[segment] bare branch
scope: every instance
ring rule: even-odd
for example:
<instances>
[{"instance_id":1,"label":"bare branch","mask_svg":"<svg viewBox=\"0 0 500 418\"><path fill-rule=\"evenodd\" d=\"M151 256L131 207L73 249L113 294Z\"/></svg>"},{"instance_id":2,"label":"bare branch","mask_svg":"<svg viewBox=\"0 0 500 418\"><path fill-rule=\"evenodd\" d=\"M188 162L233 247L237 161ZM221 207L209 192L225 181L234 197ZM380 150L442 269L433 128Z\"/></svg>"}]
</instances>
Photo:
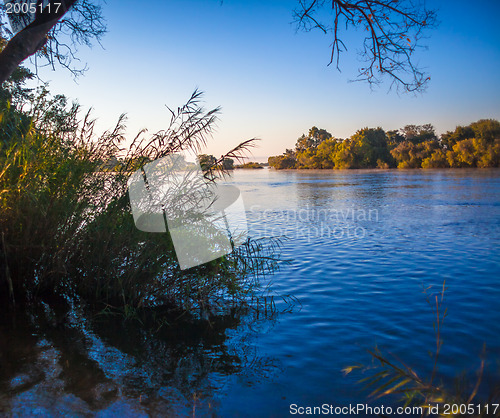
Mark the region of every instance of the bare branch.
<instances>
[{"instance_id":1,"label":"bare branch","mask_svg":"<svg viewBox=\"0 0 500 418\"><path fill-rule=\"evenodd\" d=\"M309 31L318 28L325 33L331 33L333 37L331 52L330 64L335 61L339 70L340 54L348 49L341 38L340 27L344 24L346 28L362 29L368 33L364 39L360 56L367 64L360 68L357 80L363 80L372 85L381 83L385 75L392 80L391 86L395 85L407 92L423 91L431 78L420 67L414 64L414 53L419 48L423 48L420 44L425 29L436 27L436 15L435 11L427 9L423 0L360 0L356 1L332 0L329 7L324 0L299 0L299 9L293 12L298 29ZM331 7L333 14L332 25L324 24L318 16L327 8Z\"/></svg>"}]
</instances>

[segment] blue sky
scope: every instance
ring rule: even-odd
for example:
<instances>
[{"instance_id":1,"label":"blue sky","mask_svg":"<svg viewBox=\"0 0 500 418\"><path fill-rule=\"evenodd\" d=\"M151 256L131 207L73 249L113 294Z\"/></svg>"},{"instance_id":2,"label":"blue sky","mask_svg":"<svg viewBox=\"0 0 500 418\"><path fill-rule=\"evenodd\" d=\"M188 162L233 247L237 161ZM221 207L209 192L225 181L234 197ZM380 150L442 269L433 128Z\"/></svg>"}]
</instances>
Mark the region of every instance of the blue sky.
<instances>
[{"instance_id":1,"label":"blue sky","mask_svg":"<svg viewBox=\"0 0 500 418\"><path fill-rule=\"evenodd\" d=\"M100 129L110 128L121 113L127 113L130 138L143 127L152 132L166 127L169 115L165 105L176 107L184 103L196 87L204 91L207 108L221 106L222 112L217 130L206 151L218 156L247 138L258 137L263 140L253 152L255 159L263 160L294 146L296 139L314 125L326 129L337 137L347 137L364 126L394 129L410 123L432 123L439 133L481 118L500 118L500 0L465 1L427 0L427 6L438 9L439 29L429 32L428 50L420 52L417 58L433 78L425 94L411 95L388 92L389 83L372 91L366 83L348 81L355 78L359 64L356 54L355 34L347 32L343 36L350 51L341 57L341 74L329 62L331 37L318 32L296 32L291 17L298 0L263 1L213 0L183 0L142 2L123 0L108 0L103 7L108 29L102 43L91 48L80 47L79 56L90 69L75 82L66 70L39 69L40 78L50 82L51 91L77 100L85 108L92 107Z\"/></svg>"}]
</instances>

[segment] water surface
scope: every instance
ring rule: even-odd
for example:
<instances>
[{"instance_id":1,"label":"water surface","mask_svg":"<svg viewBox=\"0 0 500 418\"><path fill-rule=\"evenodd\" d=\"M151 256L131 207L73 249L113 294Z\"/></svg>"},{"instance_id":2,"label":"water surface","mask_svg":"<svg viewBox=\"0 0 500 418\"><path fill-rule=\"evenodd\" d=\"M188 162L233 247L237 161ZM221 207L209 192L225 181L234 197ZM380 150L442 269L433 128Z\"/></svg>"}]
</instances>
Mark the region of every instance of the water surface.
<instances>
[{"instance_id":1,"label":"water surface","mask_svg":"<svg viewBox=\"0 0 500 418\"><path fill-rule=\"evenodd\" d=\"M292 261L271 277L275 295L293 295L301 302L290 312L271 318L223 318L209 329L204 324L182 334L172 331L155 334L136 325L118 325L112 321L75 322L63 332L34 325L33 318L20 318L16 324L2 322L2 371L0 377L0 412L17 416L33 414L61 416L236 416L247 417L288 416L290 403L316 407L324 403L340 406L365 402L367 393L362 391L359 374L342 375L342 368L358 363L370 364L370 357L366 350L376 345L397 355L424 375L433 367L428 353L434 349L433 316L421 286L432 286L435 291L446 281L445 301L449 312L444 324L440 371L446 381L463 371L473 376L479 366L482 347L486 344L487 371L484 378L485 387L499 380L500 338L500 170L427 170L278 171L266 170L237 170L232 181L242 190L251 237L279 236L283 239L282 257ZM388 404L392 401L379 400L373 405Z\"/></svg>"}]
</instances>

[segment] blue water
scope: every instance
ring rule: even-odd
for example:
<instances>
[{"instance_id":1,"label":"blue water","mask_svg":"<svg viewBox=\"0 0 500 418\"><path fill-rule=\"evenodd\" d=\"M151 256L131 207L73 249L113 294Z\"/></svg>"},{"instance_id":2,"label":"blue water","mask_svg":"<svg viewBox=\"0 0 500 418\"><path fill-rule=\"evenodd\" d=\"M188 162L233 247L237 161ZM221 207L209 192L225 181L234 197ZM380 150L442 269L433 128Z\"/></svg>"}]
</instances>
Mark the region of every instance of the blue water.
<instances>
[{"instance_id":1,"label":"blue water","mask_svg":"<svg viewBox=\"0 0 500 418\"><path fill-rule=\"evenodd\" d=\"M486 369L483 380L485 390L500 379L500 170L428 170L277 171L265 170L237 170L232 181L240 188L247 210L249 234L255 238L278 237L283 240L282 257L291 261L269 278L274 295L292 295L299 300L290 312L284 312L271 319L253 318L229 326L214 337L202 337L182 343L145 336L139 331L111 338L110 327L89 328L84 346L90 360L73 386L59 383L68 357L47 338L30 341L37 349L24 355L44 376L25 389L0 396L0 412L23 416L35 410L42 415L107 416L181 416L274 417L289 416L290 403L300 406L319 406L325 403L340 406L367 402L367 393L358 381L366 375L354 371L345 377L341 369L359 363L369 365L372 359L366 351L376 345L383 351L394 353L424 377L432 371L432 360L429 354L434 350L433 313L422 291L423 286L433 286L428 292L438 291L446 282L445 303L449 310L442 330L443 345L440 356L439 374L447 385L459 373L464 372L473 379L480 365L480 356L485 343ZM9 383L11 387L30 380L31 369L21 373ZM372 405L391 405L395 399L375 400ZM288 307L285 303L277 303L279 309Z\"/></svg>"},{"instance_id":2,"label":"blue water","mask_svg":"<svg viewBox=\"0 0 500 418\"><path fill-rule=\"evenodd\" d=\"M256 346L262 355L269 355L278 359L280 369L272 379L250 388L234 383L227 392L221 411L224 415L255 416L285 416L291 403L306 406L316 406L326 403L341 406L365 401L366 393L360 393L362 375L354 373L344 377L341 371L345 366L359 363L370 364L370 357L365 350L376 345L398 356L424 375L432 370L429 352L434 349L433 316L421 286L434 286L430 291L438 291L446 281L445 304L449 309L442 333L443 342L439 369L445 380L463 371L473 374L479 368L482 345L486 343L486 357L490 367L489 384L498 379L500 352L500 170L376 171L261 171L255 172L236 172L235 181L241 189L249 207L250 230L256 237L268 233L287 236L282 254L294 262L273 276L276 291L297 296L303 306L300 310L281 317L272 329L259 337ZM385 403L381 399L373 405Z\"/></svg>"}]
</instances>

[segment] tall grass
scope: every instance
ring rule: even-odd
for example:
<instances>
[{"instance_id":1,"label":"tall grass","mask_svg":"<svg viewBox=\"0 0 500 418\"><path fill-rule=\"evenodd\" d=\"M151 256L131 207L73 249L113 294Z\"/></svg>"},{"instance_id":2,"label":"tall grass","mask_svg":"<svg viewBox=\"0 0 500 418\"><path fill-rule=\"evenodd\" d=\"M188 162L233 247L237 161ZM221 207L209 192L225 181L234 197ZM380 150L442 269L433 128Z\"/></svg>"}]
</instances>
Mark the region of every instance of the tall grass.
<instances>
[{"instance_id":1,"label":"tall grass","mask_svg":"<svg viewBox=\"0 0 500 418\"><path fill-rule=\"evenodd\" d=\"M132 309L162 305L184 310L210 310L228 300L243 301L258 288L259 275L277 268L276 243L249 242L229 255L183 272L178 267L170 234L151 234L139 231L134 225L127 190L127 180L130 174L150 161L187 149L197 151L210 139L219 112L218 108L206 111L201 104L202 93L196 90L186 104L173 111L166 129L149 136L143 130L127 147L125 139L125 116L121 116L113 129L100 135L95 134L95 121L88 112L80 121L80 108L76 105L69 106L63 96L53 96L43 87L36 95L15 106L8 100L3 100L0 107L0 294L10 299L11 303L64 296L112 307ZM122 162L114 172L105 172L106 163L121 154ZM254 140L250 140L230 151L227 156L238 157ZM216 181L218 174L212 169L210 180Z\"/></svg>"}]
</instances>

